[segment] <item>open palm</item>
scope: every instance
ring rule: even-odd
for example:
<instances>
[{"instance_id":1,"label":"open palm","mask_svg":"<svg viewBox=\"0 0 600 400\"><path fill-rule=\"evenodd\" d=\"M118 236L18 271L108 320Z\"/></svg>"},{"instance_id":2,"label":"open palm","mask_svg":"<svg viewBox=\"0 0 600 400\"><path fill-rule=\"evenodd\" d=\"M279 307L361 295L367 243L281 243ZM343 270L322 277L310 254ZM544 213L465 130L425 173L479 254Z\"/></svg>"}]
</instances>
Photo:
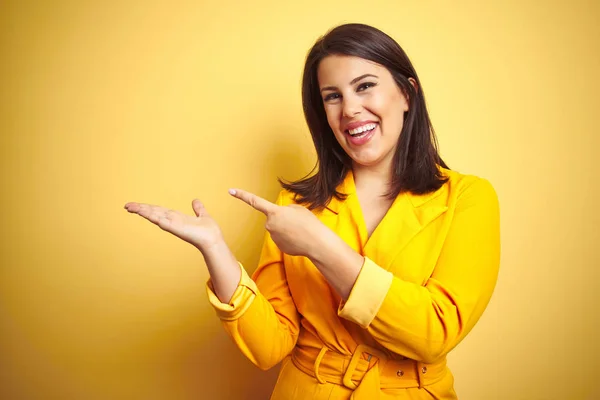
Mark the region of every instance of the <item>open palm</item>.
<instances>
[{"instance_id":1,"label":"open palm","mask_svg":"<svg viewBox=\"0 0 600 400\"><path fill-rule=\"evenodd\" d=\"M188 215L178 211L155 205L131 202L126 204L124 208L129 212L137 214L141 216L168 232L197 247L201 251L210 247L221 239L221 231L217 223L207 212L203 204L196 199L192 201L192 207L196 216Z\"/></svg>"}]
</instances>

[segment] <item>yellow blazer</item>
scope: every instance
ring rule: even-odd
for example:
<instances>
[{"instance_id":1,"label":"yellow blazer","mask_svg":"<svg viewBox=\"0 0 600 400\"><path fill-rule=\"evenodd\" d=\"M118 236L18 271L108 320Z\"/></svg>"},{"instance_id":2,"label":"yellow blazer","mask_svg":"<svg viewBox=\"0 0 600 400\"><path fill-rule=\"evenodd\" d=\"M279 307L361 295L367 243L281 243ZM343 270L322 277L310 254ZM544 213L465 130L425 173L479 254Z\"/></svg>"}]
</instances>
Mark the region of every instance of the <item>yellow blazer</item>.
<instances>
[{"instance_id":1,"label":"yellow blazer","mask_svg":"<svg viewBox=\"0 0 600 400\"><path fill-rule=\"evenodd\" d=\"M446 356L471 330L488 304L497 280L500 255L499 209L496 193L487 180L442 169L449 180L436 192L424 195L400 194L373 233L368 237L351 172L337 190L348 195L344 202L333 198L326 208L314 214L366 260L345 304L309 259L281 253L267 232L258 267L250 280L242 265L241 281L229 304L222 304L213 292L211 282L207 284L208 296L226 330L243 353L260 368L267 369L285 360L271 399L374 399L378 398L433 399L454 399L453 378L446 365ZM293 194L282 190L276 202L280 205L293 204Z\"/></svg>"}]
</instances>

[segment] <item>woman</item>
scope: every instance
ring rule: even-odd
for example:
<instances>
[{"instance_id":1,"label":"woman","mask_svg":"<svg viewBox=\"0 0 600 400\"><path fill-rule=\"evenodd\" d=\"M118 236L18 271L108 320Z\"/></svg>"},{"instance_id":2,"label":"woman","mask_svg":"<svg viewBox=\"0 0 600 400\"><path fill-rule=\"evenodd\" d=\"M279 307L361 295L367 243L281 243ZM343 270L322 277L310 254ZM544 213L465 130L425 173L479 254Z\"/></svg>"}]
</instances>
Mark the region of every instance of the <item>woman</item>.
<instances>
[{"instance_id":1,"label":"woman","mask_svg":"<svg viewBox=\"0 0 600 400\"><path fill-rule=\"evenodd\" d=\"M239 189L229 193L267 215L267 232L257 270L251 279L229 250L217 225L197 199L192 202L195 217L153 205L129 203L124 208L140 215L197 247L203 254L211 276L207 286L209 300L239 349L255 364L264 370L284 361L271 399L454 399L453 378L446 365L446 356L476 324L490 299L497 277L499 262L499 214L496 193L486 180L450 171L437 152L420 82L406 54L393 39L375 28L355 23L337 27L318 40L308 55L304 71L302 94L305 114L318 156L317 172L295 183L285 183L275 204Z\"/></svg>"}]
</instances>

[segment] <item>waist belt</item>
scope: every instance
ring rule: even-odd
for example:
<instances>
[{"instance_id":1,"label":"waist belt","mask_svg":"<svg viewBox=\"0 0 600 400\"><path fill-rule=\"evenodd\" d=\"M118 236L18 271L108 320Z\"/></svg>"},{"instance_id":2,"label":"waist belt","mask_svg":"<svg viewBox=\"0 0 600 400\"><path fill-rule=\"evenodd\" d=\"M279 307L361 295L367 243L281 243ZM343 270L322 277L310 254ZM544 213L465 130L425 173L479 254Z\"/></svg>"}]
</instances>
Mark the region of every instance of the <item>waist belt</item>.
<instances>
[{"instance_id":1,"label":"waist belt","mask_svg":"<svg viewBox=\"0 0 600 400\"><path fill-rule=\"evenodd\" d=\"M380 389L420 388L434 383L442 379L447 371L445 360L434 364L427 364L408 359L399 360L389 359L387 355L380 350L362 344L357 346L353 354L345 355L324 346L320 349L300 346L296 346L292 354L291 358L297 368L314 377L321 383L330 383L342 385L353 391L351 399L357 400L366 399L371 400L379 398Z\"/></svg>"}]
</instances>

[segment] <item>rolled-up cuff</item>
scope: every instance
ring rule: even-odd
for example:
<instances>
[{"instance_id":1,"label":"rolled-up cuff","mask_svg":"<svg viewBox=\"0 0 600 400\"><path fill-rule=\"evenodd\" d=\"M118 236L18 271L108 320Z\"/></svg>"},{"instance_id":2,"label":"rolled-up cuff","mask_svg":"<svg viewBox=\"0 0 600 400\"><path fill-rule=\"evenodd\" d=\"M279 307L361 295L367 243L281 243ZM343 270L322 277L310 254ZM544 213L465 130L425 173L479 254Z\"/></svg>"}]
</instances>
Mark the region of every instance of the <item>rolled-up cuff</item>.
<instances>
[{"instance_id":1,"label":"rolled-up cuff","mask_svg":"<svg viewBox=\"0 0 600 400\"><path fill-rule=\"evenodd\" d=\"M243 315L250 306L255 297L258 292L255 282L250 277L245 270L242 265L238 263L241 270L241 276L240 281L229 303L222 303L215 293L211 279L208 280L206 286L209 301L214 308L217 314L220 319L229 321L238 319Z\"/></svg>"},{"instance_id":2,"label":"rolled-up cuff","mask_svg":"<svg viewBox=\"0 0 600 400\"><path fill-rule=\"evenodd\" d=\"M346 302L341 302L338 309L338 315L341 317L356 323L362 327L367 328L376 316L392 284L393 278L392 273L380 267L371 260L365 257L365 261L354 285Z\"/></svg>"}]
</instances>

